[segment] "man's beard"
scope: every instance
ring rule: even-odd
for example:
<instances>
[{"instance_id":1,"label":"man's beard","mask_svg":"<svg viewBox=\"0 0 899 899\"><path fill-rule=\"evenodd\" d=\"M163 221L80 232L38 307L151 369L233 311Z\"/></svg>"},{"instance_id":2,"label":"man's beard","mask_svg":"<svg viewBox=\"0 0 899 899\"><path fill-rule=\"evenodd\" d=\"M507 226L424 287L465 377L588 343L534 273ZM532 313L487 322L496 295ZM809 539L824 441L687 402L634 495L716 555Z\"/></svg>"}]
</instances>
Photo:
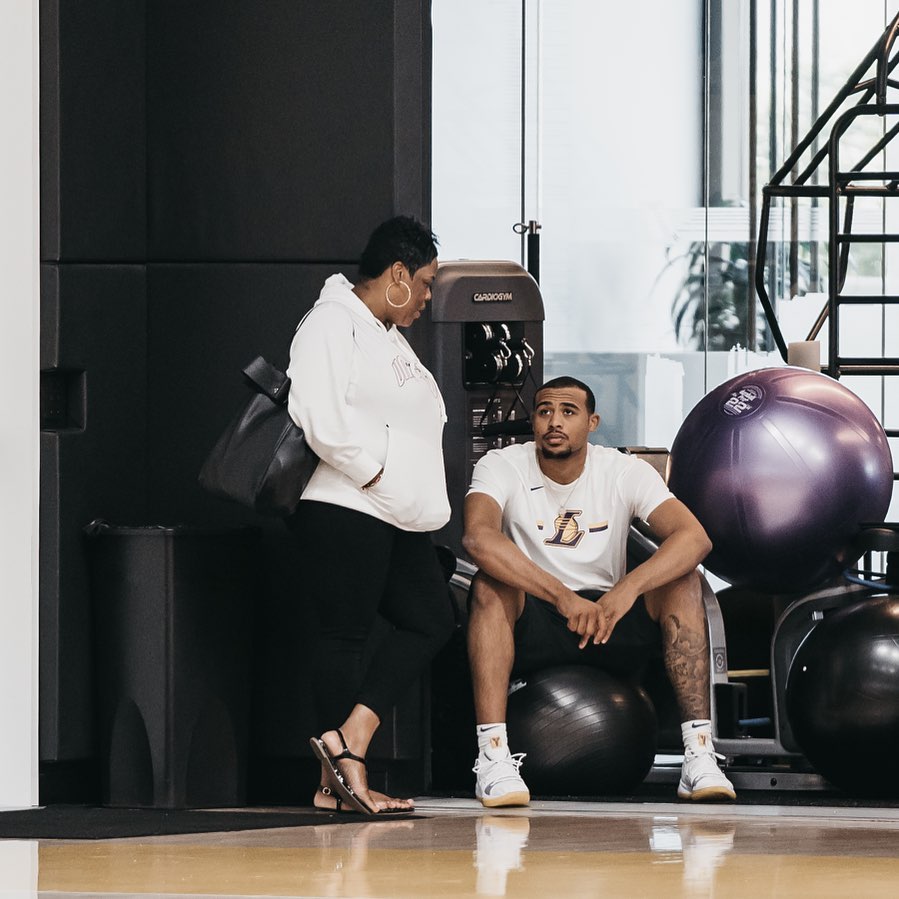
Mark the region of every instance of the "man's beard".
<instances>
[{"instance_id":1,"label":"man's beard","mask_svg":"<svg viewBox=\"0 0 899 899\"><path fill-rule=\"evenodd\" d=\"M573 451L570 446L556 451L541 446L540 451L544 459L557 460L565 459L571 456Z\"/></svg>"}]
</instances>

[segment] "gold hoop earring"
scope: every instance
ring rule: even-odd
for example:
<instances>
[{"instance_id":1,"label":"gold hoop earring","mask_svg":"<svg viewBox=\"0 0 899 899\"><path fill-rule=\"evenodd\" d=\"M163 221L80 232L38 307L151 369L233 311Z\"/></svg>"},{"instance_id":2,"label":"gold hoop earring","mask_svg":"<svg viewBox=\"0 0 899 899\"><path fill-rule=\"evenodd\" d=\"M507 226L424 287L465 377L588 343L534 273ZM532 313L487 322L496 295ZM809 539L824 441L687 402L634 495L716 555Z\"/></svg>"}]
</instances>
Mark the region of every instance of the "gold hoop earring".
<instances>
[{"instance_id":1,"label":"gold hoop earring","mask_svg":"<svg viewBox=\"0 0 899 899\"><path fill-rule=\"evenodd\" d=\"M404 281L398 282L390 282L387 287L385 293L386 302L392 307L397 309L405 307L408 304L412 297L411 287ZM405 288L407 295L405 301L399 304L392 302L389 293L391 287L398 283Z\"/></svg>"}]
</instances>

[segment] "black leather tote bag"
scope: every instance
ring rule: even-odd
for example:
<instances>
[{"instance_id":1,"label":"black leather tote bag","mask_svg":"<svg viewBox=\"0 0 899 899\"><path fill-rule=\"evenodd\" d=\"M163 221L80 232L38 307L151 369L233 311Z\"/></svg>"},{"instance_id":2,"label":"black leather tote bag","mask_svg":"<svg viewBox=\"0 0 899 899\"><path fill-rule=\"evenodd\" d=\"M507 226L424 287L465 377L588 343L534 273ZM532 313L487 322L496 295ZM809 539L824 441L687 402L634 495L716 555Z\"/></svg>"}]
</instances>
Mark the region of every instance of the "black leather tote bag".
<instances>
[{"instance_id":1,"label":"black leather tote bag","mask_svg":"<svg viewBox=\"0 0 899 899\"><path fill-rule=\"evenodd\" d=\"M221 435L203 464L199 477L201 486L217 496L237 502L262 515L287 517L295 511L301 496L319 461L306 442L303 430L292 421L286 408L291 379L260 356L243 369L243 375L254 393Z\"/></svg>"}]
</instances>

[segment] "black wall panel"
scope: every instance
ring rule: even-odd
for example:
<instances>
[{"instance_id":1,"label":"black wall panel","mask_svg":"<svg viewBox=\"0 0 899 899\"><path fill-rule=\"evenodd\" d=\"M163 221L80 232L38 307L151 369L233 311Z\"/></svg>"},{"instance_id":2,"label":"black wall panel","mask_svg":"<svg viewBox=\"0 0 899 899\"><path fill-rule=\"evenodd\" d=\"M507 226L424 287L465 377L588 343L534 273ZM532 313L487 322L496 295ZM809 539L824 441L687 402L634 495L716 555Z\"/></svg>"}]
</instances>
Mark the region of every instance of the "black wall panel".
<instances>
[{"instance_id":1,"label":"black wall panel","mask_svg":"<svg viewBox=\"0 0 899 899\"><path fill-rule=\"evenodd\" d=\"M116 523L142 523L146 514L146 299L144 269L139 266L44 266L42 270L41 337L42 395L40 561L40 758L53 761L89 758L93 751L91 609L83 527L98 516Z\"/></svg>"},{"instance_id":2,"label":"black wall panel","mask_svg":"<svg viewBox=\"0 0 899 899\"><path fill-rule=\"evenodd\" d=\"M431 145L432 45L430 0L394 0L394 164L394 210L417 215L428 222L431 206Z\"/></svg>"},{"instance_id":3,"label":"black wall panel","mask_svg":"<svg viewBox=\"0 0 899 899\"><path fill-rule=\"evenodd\" d=\"M145 0L40 0L41 95L41 250L43 260L115 262L143 260L146 248Z\"/></svg>"},{"instance_id":4,"label":"black wall panel","mask_svg":"<svg viewBox=\"0 0 899 899\"><path fill-rule=\"evenodd\" d=\"M351 279L366 236L376 223L399 212L430 218L430 3L426 0L190 0L41 0L41 252L45 265L42 304L42 413L40 709L42 762L82 761L93 752L87 563L82 527L99 516L116 525L236 524L254 520L250 514L201 493L195 478L204 455L242 397L241 367L257 353L284 362L293 330L328 275L341 270ZM279 522L254 522L263 525L270 583L259 586L256 755L304 756L312 715L306 668L306 622L286 533ZM426 358L427 321L407 335ZM55 800L45 789L42 767L41 801Z\"/></svg>"},{"instance_id":5,"label":"black wall panel","mask_svg":"<svg viewBox=\"0 0 899 899\"><path fill-rule=\"evenodd\" d=\"M394 129L393 0L303 0L267 0L263 4L234 0L184 3L177 0L157 0L148 5L149 241L151 257L157 260L354 260L371 226L393 212Z\"/></svg>"}]
</instances>

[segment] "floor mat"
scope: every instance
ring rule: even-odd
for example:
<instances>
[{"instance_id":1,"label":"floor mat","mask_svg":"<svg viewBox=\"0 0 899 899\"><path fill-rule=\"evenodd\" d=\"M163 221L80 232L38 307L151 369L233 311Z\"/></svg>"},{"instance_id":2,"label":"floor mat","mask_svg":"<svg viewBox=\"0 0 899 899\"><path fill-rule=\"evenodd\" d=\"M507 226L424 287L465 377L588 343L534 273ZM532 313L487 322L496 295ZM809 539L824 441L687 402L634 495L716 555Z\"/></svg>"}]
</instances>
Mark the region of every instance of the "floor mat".
<instances>
[{"instance_id":1,"label":"floor mat","mask_svg":"<svg viewBox=\"0 0 899 899\"><path fill-rule=\"evenodd\" d=\"M38 808L0 812L0 839L110 839L141 836L152 836L330 824L355 823L377 820L377 816L311 810L266 809L210 810L128 809L70 805L52 805ZM391 814L390 821L416 816Z\"/></svg>"}]
</instances>

